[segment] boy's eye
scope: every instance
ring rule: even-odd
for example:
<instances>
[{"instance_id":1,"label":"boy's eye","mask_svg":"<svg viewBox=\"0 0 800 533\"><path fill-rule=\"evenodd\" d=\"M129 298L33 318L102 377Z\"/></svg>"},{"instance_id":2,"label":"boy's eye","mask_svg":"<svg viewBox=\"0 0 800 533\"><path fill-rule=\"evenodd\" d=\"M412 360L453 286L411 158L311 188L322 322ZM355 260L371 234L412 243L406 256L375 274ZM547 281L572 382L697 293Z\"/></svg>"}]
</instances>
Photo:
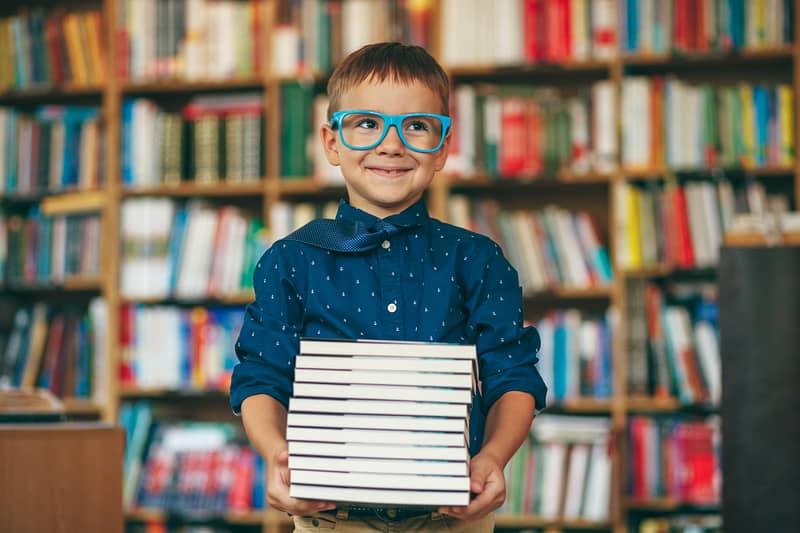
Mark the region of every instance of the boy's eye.
<instances>
[{"instance_id":1,"label":"boy's eye","mask_svg":"<svg viewBox=\"0 0 800 533\"><path fill-rule=\"evenodd\" d=\"M406 124L406 129L410 131L417 131L421 132L430 130L430 126L426 122L419 120L413 120Z\"/></svg>"},{"instance_id":2,"label":"boy's eye","mask_svg":"<svg viewBox=\"0 0 800 533\"><path fill-rule=\"evenodd\" d=\"M355 126L359 128L370 129L374 129L379 127L377 120L370 118L362 118L356 122Z\"/></svg>"}]
</instances>

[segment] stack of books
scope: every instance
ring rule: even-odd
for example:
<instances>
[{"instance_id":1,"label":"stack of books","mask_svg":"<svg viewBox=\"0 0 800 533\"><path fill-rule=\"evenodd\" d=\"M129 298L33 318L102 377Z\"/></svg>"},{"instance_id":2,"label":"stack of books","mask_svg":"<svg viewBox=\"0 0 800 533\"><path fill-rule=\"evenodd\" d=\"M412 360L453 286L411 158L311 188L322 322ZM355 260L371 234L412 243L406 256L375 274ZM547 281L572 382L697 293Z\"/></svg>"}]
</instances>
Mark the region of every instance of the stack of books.
<instances>
[{"instance_id":1,"label":"stack of books","mask_svg":"<svg viewBox=\"0 0 800 533\"><path fill-rule=\"evenodd\" d=\"M290 399L287 429L289 448L290 496L369 506L405 506L428 507L469 505L469 414L478 379L475 346L410 342L316 340L302 339L296 362L294 393Z\"/></svg>"}]
</instances>

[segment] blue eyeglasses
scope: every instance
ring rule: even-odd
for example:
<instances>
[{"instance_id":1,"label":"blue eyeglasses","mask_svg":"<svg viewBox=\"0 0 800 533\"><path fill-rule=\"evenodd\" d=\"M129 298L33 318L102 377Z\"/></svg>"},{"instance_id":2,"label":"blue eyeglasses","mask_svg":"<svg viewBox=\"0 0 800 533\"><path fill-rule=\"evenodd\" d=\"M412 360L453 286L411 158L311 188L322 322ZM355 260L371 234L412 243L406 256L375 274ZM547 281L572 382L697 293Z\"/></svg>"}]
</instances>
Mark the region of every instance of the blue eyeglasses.
<instances>
[{"instance_id":1,"label":"blue eyeglasses","mask_svg":"<svg viewBox=\"0 0 800 533\"><path fill-rule=\"evenodd\" d=\"M415 152L429 153L438 151L442 146L451 124L451 118L443 115L424 113L415 113L396 115L389 115L372 111L358 110L347 110L333 113L330 124L332 128L339 130L341 141L348 148L354 150L369 150L380 144L386 136L390 127L395 126L399 136L404 145Z\"/></svg>"}]
</instances>

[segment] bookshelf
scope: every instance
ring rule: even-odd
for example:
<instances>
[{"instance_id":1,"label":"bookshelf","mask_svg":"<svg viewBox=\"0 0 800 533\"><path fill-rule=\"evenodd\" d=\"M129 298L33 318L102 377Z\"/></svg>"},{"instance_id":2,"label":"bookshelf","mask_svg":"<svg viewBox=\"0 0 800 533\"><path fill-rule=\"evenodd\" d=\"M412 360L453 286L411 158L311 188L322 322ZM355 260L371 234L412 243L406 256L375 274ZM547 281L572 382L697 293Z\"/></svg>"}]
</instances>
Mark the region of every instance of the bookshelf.
<instances>
[{"instance_id":1,"label":"bookshelf","mask_svg":"<svg viewBox=\"0 0 800 533\"><path fill-rule=\"evenodd\" d=\"M627 355L632 351L624 333L632 324L630 284L690 280L716 281L716 265L683 266L664 259L632 268L620 268L617 253L622 244L616 220L623 208L615 191L623 183L647 191L647 184L709 182L722 175L736 184L755 183L784 196L795 209L800 205L800 122L797 118L797 103L800 99L800 42L746 47L732 51L683 49L675 53L632 50L576 57L556 54L532 61L523 57L480 57L473 61L447 62L453 48L447 20L454 15L452 0L431 0L429 9L416 23L426 29L427 43L444 64L457 87L496 87L501 95L508 87L551 88L570 97L600 81L610 89L616 111L611 118L615 150L609 167L577 171L568 164L506 179L479 167L437 176L428 193L428 205L433 217L449 220L452 197L491 198L506 210L537 210L553 203L592 215L614 266L614 280L605 286L575 287L560 285L526 295L525 316L537 320L550 310L573 308L594 316L611 307L618 311L611 364L612 395L607 398L575 397L555 405L549 411L573 415L606 416L611 420L613 447L612 505L608 522L549 520L528 514L498 516L498 526L507 529L535 528L550 532L584 530L629 531L630 517L639 513L668 513L687 510L679 499L630 499L626 486L630 464L627 445L629 420L633 415L703 417L718 412L712 407L682 403L678 398L626 393L631 370ZM224 393L177 387L144 389L119 381L116 370L123 362L121 310L127 306L169 305L179 309L219 306L243 307L251 297L246 290L210 297L129 297L121 290L124 243L119 231L124 203L137 199L168 198L178 207L199 199L213 206L237 205L269 227L277 204L334 200L344 194L343 185L315 178L312 172L290 177L281 175L284 140L281 119L285 110L285 84L296 83L316 94L324 91L327 66L337 55L312 60L307 71L291 65L276 73L269 67L280 50L272 36L284 32L296 21L279 0L238 0L232 3L247 6L253 24L251 64L215 78L200 71L180 74L181 65L147 67L121 60L130 39L147 35L140 26L120 27L130 16L131 2L123 0L92 0L78 3L75 11L94 10L102 16L102 53L98 64L102 79L5 85L0 91L0 105L31 112L44 104L97 106L104 136L102 182L99 187L17 191L4 190L0 202L4 213L18 213L36 205L47 217L99 214L102 228L99 275L31 282L3 281L2 293L24 303L46 300L85 302L99 295L107 306L103 396L94 400L66 397L64 406L76 417L116 421L122 402L148 398L166 412L188 415L198 399L217 417L231 419ZM622 86L631 75L651 79L670 76L693 84L708 83L714 87L746 80L756 83L789 85L794 103L794 161L787 164L770 163L710 168L704 164L675 169L657 160L643 166L624 166L622 159ZM197 96L261 94L263 172L253 181L198 183L186 178L171 184L152 182L133 186L123 181L124 104L132 98L146 99L167 112L179 112ZM278 512L266 511L221 518L222 523L249 525L272 533L288 529L290 521ZM623 38L615 1L597 2L612 10L609 26L618 39ZM7 17L28 11L28 3L17 0L4 3L0 16ZM142 522L164 515L155 510L129 512L129 519ZM798 0L785 1L794 11L792 34L800 33ZM389 39L399 31L391 28L365 39ZM44 0L36 5L55 10L64 2ZM500 21L501 15L471 19ZM159 49L169 56L169 42ZM472 8L482 10L478 2L469 1Z\"/></svg>"}]
</instances>

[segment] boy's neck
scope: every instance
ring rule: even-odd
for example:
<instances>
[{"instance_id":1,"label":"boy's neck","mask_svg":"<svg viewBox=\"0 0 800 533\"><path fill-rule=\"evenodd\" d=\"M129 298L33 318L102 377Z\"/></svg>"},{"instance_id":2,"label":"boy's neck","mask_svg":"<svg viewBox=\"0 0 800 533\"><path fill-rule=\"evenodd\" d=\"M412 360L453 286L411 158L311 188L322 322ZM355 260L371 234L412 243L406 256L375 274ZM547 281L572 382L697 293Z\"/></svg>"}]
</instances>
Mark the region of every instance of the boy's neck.
<instances>
[{"instance_id":1,"label":"boy's neck","mask_svg":"<svg viewBox=\"0 0 800 533\"><path fill-rule=\"evenodd\" d=\"M401 213L416 203L421 198L417 198L412 202L406 205L399 206L395 208L389 207L385 208L381 206L363 202L349 202L351 206L376 217L380 219L384 219L390 216Z\"/></svg>"}]
</instances>

